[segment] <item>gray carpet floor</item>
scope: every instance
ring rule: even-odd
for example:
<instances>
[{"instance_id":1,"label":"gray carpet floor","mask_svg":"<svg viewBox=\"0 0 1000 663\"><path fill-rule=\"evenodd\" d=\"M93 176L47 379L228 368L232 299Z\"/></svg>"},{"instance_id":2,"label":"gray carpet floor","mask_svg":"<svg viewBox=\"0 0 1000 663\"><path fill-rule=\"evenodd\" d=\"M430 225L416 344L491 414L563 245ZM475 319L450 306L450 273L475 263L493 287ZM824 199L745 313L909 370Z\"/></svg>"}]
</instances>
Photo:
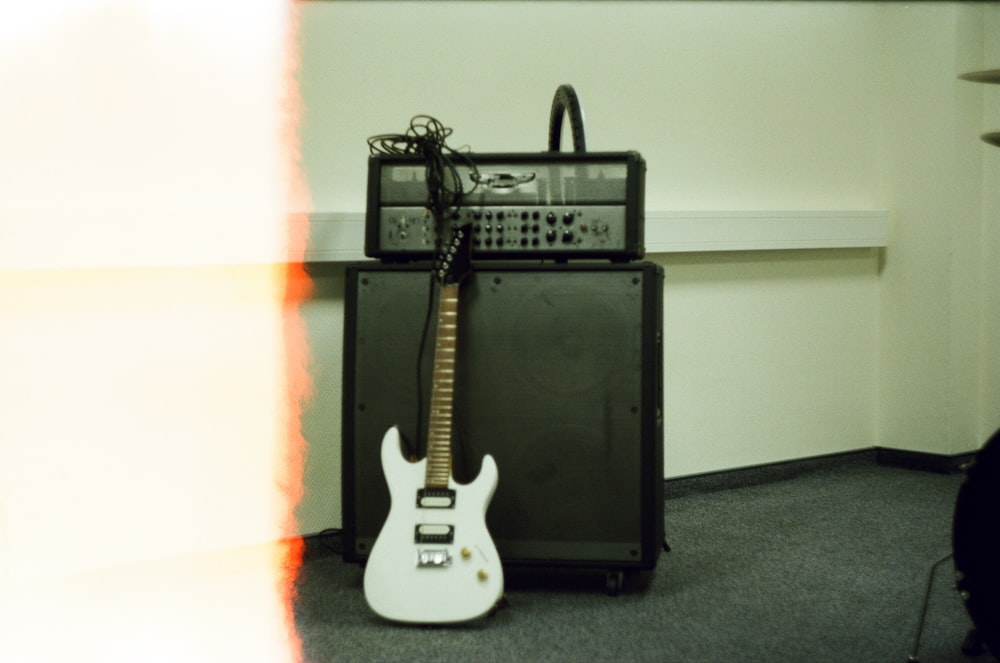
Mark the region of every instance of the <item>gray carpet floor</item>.
<instances>
[{"instance_id":1,"label":"gray carpet floor","mask_svg":"<svg viewBox=\"0 0 1000 663\"><path fill-rule=\"evenodd\" d=\"M951 519L961 477L879 465L872 453L861 453L710 478L668 482L665 509L666 535L672 550L662 554L653 573L628 579L619 596L606 595L603 572L506 570L506 605L491 617L458 627L399 626L380 620L365 606L361 568L333 554L311 553L300 574L295 614L307 663L331 661L775 661L904 662L911 651L930 566L951 551ZM945 563L934 581L920 652L921 662L993 661L989 654L969 659L959 648L971 623L954 588L953 565Z\"/></svg>"}]
</instances>

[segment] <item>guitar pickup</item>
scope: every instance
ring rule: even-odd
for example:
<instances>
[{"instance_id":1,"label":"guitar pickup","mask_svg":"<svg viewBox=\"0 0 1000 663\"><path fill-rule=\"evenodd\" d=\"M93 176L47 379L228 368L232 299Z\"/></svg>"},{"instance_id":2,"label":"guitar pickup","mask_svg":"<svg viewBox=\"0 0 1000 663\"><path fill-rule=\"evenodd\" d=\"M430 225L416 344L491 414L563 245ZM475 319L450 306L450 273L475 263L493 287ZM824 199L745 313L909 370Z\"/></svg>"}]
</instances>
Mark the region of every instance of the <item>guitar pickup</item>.
<instances>
[{"instance_id":1,"label":"guitar pickup","mask_svg":"<svg viewBox=\"0 0 1000 663\"><path fill-rule=\"evenodd\" d=\"M417 497L416 504L417 508L454 508L455 504L455 492L453 489L441 488L423 488L417 490Z\"/></svg>"},{"instance_id":2,"label":"guitar pickup","mask_svg":"<svg viewBox=\"0 0 1000 663\"><path fill-rule=\"evenodd\" d=\"M454 539L454 526L438 524L418 524L415 528L414 542L418 544L425 543L453 543Z\"/></svg>"}]
</instances>

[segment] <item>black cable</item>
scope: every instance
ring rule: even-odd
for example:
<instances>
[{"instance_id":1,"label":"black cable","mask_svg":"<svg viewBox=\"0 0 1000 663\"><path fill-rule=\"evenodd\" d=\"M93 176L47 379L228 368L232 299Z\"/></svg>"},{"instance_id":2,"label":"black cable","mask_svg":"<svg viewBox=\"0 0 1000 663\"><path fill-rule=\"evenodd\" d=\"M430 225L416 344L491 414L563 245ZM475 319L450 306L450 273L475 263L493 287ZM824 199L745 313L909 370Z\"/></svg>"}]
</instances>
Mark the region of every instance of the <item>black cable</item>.
<instances>
[{"instance_id":1,"label":"black cable","mask_svg":"<svg viewBox=\"0 0 1000 663\"><path fill-rule=\"evenodd\" d=\"M427 115L416 115L411 119L408 129L402 134L382 134L369 137L367 141L372 154L406 155L418 155L423 157L425 164L425 177L428 194L426 206L435 219L435 235L439 240L445 236L444 220L456 218L465 196L476 190L480 178L478 169L468 154L447 146L447 139L454 131L435 118ZM427 310L417 354L417 394L416 441L412 444L404 438L404 443L412 457L418 458L423 456L422 438L424 397L422 364L432 315L434 290L433 271L429 288ZM460 164L468 168L472 186L466 191L459 168Z\"/></svg>"},{"instance_id":2,"label":"black cable","mask_svg":"<svg viewBox=\"0 0 1000 663\"><path fill-rule=\"evenodd\" d=\"M337 554L343 554L342 528L327 528L310 537L317 541L328 551Z\"/></svg>"},{"instance_id":3,"label":"black cable","mask_svg":"<svg viewBox=\"0 0 1000 663\"><path fill-rule=\"evenodd\" d=\"M928 575L927 583L913 643L912 652L907 659L908 663L919 663L919 647L923 632L924 625L932 591L934 579L939 566L951 559L954 555L948 554L933 564Z\"/></svg>"},{"instance_id":4,"label":"black cable","mask_svg":"<svg viewBox=\"0 0 1000 663\"><path fill-rule=\"evenodd\" d=\"M372 154L409 155L422 155L425 162L425 176L428 192L427 208L431 211L439 228L443 221L456 215L462 203L464 196L470 194L477 188L478 170L469 155L447 145L447 139L454 130L445 126L437 119L427 115L417 115L412 118L406 132L402 134L380 134L367 139ZM472 187L466 191L458 168L459 164L470 168Z\"/></svg>"},{"instance_id":5,"label":"black cable","mask_svg":"<svg viewBox=\"0 0 1000 663\"><path fill-rule=\"evenodd\" d=\"M416 382L417 403L415 436L418 441L413 444L406 443L407 450L411 453L411 461L423 457L424 451L419 442L423 437L422 429L423 423L424 394L423 385L423 361L433 308L434 294L434 276L432 272L428 288L428 295L425 319L422 328L417 355Z\"/></svg>"},{"instance_id":6,"label":"black cable","mask_svg":"<svg viewBox=\"0 0 1000 663\"><path fill-rule=\"evenodd\" d=\"M586 152L586 146L583 110L577 94L571 85L565 84L558 87L554 96L550 113L548 144L549 151L560 151L562 124L564 114L569 115L571 133L573 140L574 151L579 153Z\"/></svg>"}]
</instances>

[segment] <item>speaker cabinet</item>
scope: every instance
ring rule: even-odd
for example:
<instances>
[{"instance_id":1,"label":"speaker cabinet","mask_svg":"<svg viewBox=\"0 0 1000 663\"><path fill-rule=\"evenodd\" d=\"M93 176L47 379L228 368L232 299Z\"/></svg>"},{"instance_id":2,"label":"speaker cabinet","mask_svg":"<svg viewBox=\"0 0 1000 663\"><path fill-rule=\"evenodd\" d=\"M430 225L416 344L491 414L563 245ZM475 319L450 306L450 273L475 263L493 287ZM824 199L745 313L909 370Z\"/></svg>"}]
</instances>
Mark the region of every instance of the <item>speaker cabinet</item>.
<instances>
[{"instance_id":1,"label":"speaker cabinet","mask_svg":"<svg viewBox=\"0 0 1000 663\"><path fill-rule=\"evenodd\" d=\"M483 454L493 454L499 469L499 484L487 513L487 525L504 563L630 569L652 569L663 545L662 340L662 269L650 263L605 264L491 265L478 267L463 283L460 293L452 451L454 479L463 484L478 475ZM413 457L423 457L434 340L434 291L428 264L364 264L349 265L346 274L343 415L343 521L346 560L364 562L389 511L389 497L380 464L380 443L386 428L398 424Z\"/></svg>"}]
</instances>

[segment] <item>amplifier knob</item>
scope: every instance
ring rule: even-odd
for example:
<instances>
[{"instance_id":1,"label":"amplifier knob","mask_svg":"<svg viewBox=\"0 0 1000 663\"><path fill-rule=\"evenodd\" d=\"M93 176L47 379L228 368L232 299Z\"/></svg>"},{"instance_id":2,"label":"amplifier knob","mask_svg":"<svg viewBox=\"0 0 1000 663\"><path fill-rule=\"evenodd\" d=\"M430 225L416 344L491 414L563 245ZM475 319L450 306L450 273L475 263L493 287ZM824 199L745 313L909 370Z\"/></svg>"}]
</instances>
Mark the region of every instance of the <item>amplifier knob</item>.
<instances>
[{"instance_id":1,"label":"amplifier knob","mask_svg":"<svg viewBox=\"0 0 1000 663\"><path fill-rule=\"evenodd\" d=\"M487 210L485 213L485 217L487 220L491 220L493 216L493 215L492 211Z\"/></svg>"},{"instance_id":2,"label":"amplifier knob","mask_svg":"<svg viewBox=\"0 0 1000 663\"><path fill-rule=\"evenodd\" d=\"M546 216L546 221L551 225L552 225L556 223L556 216L554 212L549 212Z\"/></svg>"},{"instance_id":3,"label":"amplifier knob","mask_svg":"<svg viewBox=\"0 0 1000 663\"><path fill-rule=\"evenodd\" d=\"M573 241L574 235L572 231L568 229L563 232L562 237L562 243L569 243Z\"/></svg>"},{"instance_id":4,"label":"amplifier knob","mask_svg":"<svg viewBox=\"0 0 1000 663\"><path fill-rule=\"evenodd\" d=\"M521 237L521 238L520 242L521 246L527 246L528 244L528 238L526 237Z\"/></svg>"},{"instance_id":5,"label":"amplifier knob","mask_svg":"<svg viewBox=\"0 0 1000 663\"><path fill-rule=\"evenodd\" d=\"M553 242L556 240L557 234L555 230L553 229L549 229L546 234L546 238L549 242Z\"/></svg>"},{"instance_id":6,"label":"amplifier knob","mask_svg":"<svg viewBox=\"0 0 1000 663\"><path fill-rule=\"evenodd\" d=\"M574 214L571 212L566 212L563 217L563 224L569 225L573 223L574 218Z\"/></svg>"},{"instance_id":7,"label":"amplifier knob","mask_svg":"<svg viewBox=\"0 0 1000 663\"><path fill-rule=\"evenodd\" d=\"M532 212L532 219L536 221L540 219L540 212L536 210Z\"/></svg>"},{"instance_id":8,"label":"amplifier knob","mask_svg":"<svg viewBox=\"0 0 1000 663\"><path fill-rule=\"evenodd\" d=\"M505 217L505 212L503 211L498 211L496 216L498 220L503 220Z\"/></svg>"}]
</instances>

